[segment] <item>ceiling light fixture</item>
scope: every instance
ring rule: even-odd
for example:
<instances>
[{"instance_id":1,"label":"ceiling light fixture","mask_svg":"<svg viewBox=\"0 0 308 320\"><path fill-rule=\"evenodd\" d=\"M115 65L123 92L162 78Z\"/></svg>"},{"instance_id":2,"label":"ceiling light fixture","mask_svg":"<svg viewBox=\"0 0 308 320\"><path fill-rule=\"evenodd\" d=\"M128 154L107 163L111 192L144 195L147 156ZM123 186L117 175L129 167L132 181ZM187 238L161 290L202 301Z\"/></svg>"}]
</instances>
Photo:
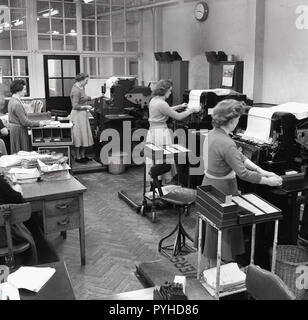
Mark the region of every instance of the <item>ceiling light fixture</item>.
<instances>
[{"instance_id":1,"label":"ceiling light fixture","mask_svg":"<svg viewBox=\"0 0 308 320\"><path fill-rule=\"evenodd\" d=\"M13 26L19 26L24 24L23 20L21 20L17 19L13 24L15 25Z\"/></svg>"},{"instance_id":2,"label":"ceiling light fixture","mask_svg":"<svg viewBox=\"0 0 308 320\"><path fill-rule=\"evenodd\" d=\"M92 2L94 0L83 0L85 4L86 2L86 4Z\"/></svg>"},{"instance_id":3,"label":"ceiling light fixture","mask_svg":"<svg viewBox=\"0 0 308 320\"><path fill-rule=\"evenodd\" d=\"M71 30L68 34L68 35L73 36L77 36L77 34L76 30L72 29Z\"/></svg>"},{"instance_id":4,"label":"ceiling light fixture","mask_svg":"<svg viewBox=\"0 0 308 320\"><path fill-rule=\"evenodd\" d=\"M47 17L52 16L59 14L59 11L57 9L55 10L52 8L51 10L47 12L42 14L43 17Z\"/></svg>"}]
</instances>

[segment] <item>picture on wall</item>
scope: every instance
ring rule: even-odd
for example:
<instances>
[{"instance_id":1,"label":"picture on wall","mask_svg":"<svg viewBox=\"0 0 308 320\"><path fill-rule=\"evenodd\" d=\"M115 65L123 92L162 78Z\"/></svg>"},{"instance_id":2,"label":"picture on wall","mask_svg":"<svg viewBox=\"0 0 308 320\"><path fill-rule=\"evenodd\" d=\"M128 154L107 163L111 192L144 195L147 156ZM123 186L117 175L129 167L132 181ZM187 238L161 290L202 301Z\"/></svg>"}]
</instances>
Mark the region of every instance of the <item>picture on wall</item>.
<instances>
[{"instance_id":1,"label":"picture on wall","mask_svg":"<svg viewBox=\"0 0 308 320\"><path fill-rule=\"evenodd\" d=\"M235 65L233 64L224 64L223 67L223 73L222 86L228 87L232 87L233 85L233 81L234 71Z\"/></svg>"}]
</instances>

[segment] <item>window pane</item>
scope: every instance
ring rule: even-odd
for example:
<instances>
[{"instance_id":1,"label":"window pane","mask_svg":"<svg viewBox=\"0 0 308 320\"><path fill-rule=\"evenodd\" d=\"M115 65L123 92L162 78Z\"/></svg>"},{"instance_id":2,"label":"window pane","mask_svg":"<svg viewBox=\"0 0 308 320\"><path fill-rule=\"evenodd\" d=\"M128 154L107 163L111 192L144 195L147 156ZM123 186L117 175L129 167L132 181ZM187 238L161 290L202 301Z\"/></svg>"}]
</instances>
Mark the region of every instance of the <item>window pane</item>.
<instances>
[{"instance_id":1,"label":"window pane","mask_svg":"<svg viewBox=\"0 0 308 320\"><path fill-rule=\"evenodd\" d=\"M111 39L108 37L99 37L98 40L98 51L111 51Z\"/></svg>"},{"instance_id":2,"label":"window pane","mask_svg":"<svg viewBox=\"0 0 308 320\"><path fill-rule=\"evenodd\" d=\"M116 14L112 15L112 29L113 37L116 38L124 38L124 14Z\"/></svg>"},{"instance_id":3,"label":"window pane","mask_svg":"<svg viewBox=\"0 0 308 320\"><path fill-rule=\"evenodd\" d=\"M106 1L106 4L102 5L97 5L97 19L109 20L110 18L110 2L108 1Z\"/></svg>"},{"instance_id":4,"label":"window pane","mask_svg":"<svg viewBox=\"0 0 308 320\"><path fill-rule=\"evenodd\" d=\"M66 18L76 18L76 6L75 4L65 3L64 6L64 11L65 9L64 16Z\"/></svg>"},{"instance_id":5,"label":"window pane","mask_svg":"<svg viewBox=\"0 0 308 320\"><path fill-rule=\"evenodd\" d=\"M76 29L77 28L76 25L76 20L65 20L65 31L66 35L77 36Z\"/></svg>"},{"instance_id":6,"label":"window pane","mask_svg":"<svg viewBox=\"0 0 308 320\"><path fill-rule=\"evenodd\" d=\"M26 0L11 0L10 2L10 6L14 8L25 8L26 6ZM8 2L6 1L5 1L6 3Z\"/></svg>"},{"instance_id":7,"label":"window pane","mask_svg":"<svg viewBox=\"0 0 308 320\"><path fill-rule=\"evenodd\" d=\"M54 35L52 35L52 50L64 50L64 36Z\"/></svg>"},{"instance_id":8,"label":"window pane","mask_svg":"<svg viewBox=\"0 0 308 320\"><path fill-rule=\"evenodd\" d=\"M130 52L138 52L138 41L129 41L131 42L127 42L127 51Z\"/></svg>"},{"instance_id":9,"label":"window pane","mask_svg":"<svg viewBox=\"0 0 308 320\"><path fill-rule=\"evenodd\" d=\"M10 10L11 14L11 28L14 29L22 29L26 30L26 10L24 9L12 9Z\"/></svg>"},{"instance_id":10,"label":"window pane","mask_svg":"<svg viewBox=\"0 0 308 320\"><path fill-rule=\"evenodd\" d=\"M63 77L75 77L76 75L76 64L75 60L63 60Z\"/></svg>"},{"instance_id":11,"label":"window pane","mask_svg":"<svg viewBox=\"0 0 308 320\"><path fill-rule=\"evenodd\" d=\"M51 49L50 44L50 35L39 35L39 49L42 50L49 50Z\"/></svg>"},{"instance_id":12,"label":"window pane","mask_svg":"<svg viewBox=\"0 0 308 320\"><path fill-rule=\"evenodd\" d=\"M13 58L13 62L14 76L27 76L27 63L26 58Z\"/></svg>"},{"instance_id":13,"label":"window pane","mask_svg":"<svg viewBox=\"0 0 308 320\"><path fill-rule=\"evenodd\" d=\"M83 59L84 65L84 72L90 75L91 76L96 76L96 58L94 57L87 57Z\"/></svg>"},{"instance_id":14,"label":"window pane","mask_svg":"<svg viewBox=\"0 0 308 320\"><path fill-rule=\"evenodd\" d=\"M52 32L59 32L59 34L63 34L63 20L59 19L51 19L51 24Z\"/></svg>"},{"instance_id":15,"label":"window pane","mask_svg":"<svg viewBox=\"0 0 308 320\"><path fill-rule=\"evenodd\" d=\"M137 58L128 58L129 75L139 76L138 75L138 62Z\"/></svg>"},{"instance_id":16,"label":"window pane","mask_svg":"<svg viewBox=\"0 0 308 320\"><path fill-rule=\"evenodd\" d=\"M62 80L60 79L49 79L49 96L62 96Z\"/></svg>"},{"instance_id":17,"label":"window pane","mask_svg":"<svg viewBox=\"0 0 308 320\"><path fill-rule=\"evenodd\" d=\"M105 35L110 36L110 22L108 21L98 21L97 24L97 34L100 35Z\"/></svg>"},{"instance_id":18,"label":"window pane","mask_svg":"<svg viewBox=\"0 0 308 320\"><path fill-rule=\"evenodd\" d=\"M71 90L75 82L75 81L74 77L73 79L65 79L63 80L64 84L64 96L70 96Z\"/></svg>"},{"instance_id":19,"label":"window pane","mask_svg":"<svg viewBox=\"0 0 308 320\"><path fill-rule=\"evenodd\" d=\"M126 33L127 37L132 38L138 38L139 36L139 24L138 20L134 21L133 21L129 23L128 22L127 20L126 27Z\"/></svg>"},{"instance_id":20,"label":"window pane","mask_svg":"<svg viewBox=\"0 0 308 320\"><path fill-rule=\"evenodd\" d=\"M61 60L49 59L48 62L48 77L62 77L61 66Z\"/></svg>"},{"instance_id":21,"label":"window pane","mask_svg":"<svg viewBox=\"0 0 308 320\"><path fill-rule=\"evenodd\" d=\"M66 36L66 50L75 51L77 50L77 38L74 36Z\"/></svg>"},{"instance_id":22,"label":"window pane","mask_svg":"<svg viewBox=\"0 0 308 320\"><path fill-rule=\"evenodd\" d=\"M82 31L83 35L95 35L95 21L89 20L83 20L82 23Z\"/></svg>"},{"instance_id":23,"label":"window pane","mask_svg":"<svg viewBox=\"0 0 308 320\"><path fill-rule=\"evenodd\" d=\"M41 18L43 13L47 12L49 9L49 2L47 1L37 1L37 15L40 19Z\"/></svg>"},{"instance_id":24,"label":"window pane","mask_svg":"<svg viewBox=\"0 0 308 320\"><path fill-rule=\"evenodd\" d=\"M124 42L113 42L113 51L117 51L122 52L124 51Z\"/></svg>"},{"instance_id":25,"label":"window pane","mask_svg":"<svg viewBox=\"0 0 308 320\"><path fill-rule=\"evenodd\" d=\"M27 50L27 32L25 31L12 31L12 49L15 50Z\"/></svg>"},{"instance_id":26,"label":"window pane","mask_svg":"<svg viewBox=\"0 0 308 320\"><path fill-rule=\"evenodd\" d=\"M4 5L8 6L8 0L0 0L0 5Z\"/></svg>"},{"instance_id":27,"label":"window pane","mask_svg":"<svg viewBox=\"0 0 308 320\"><path fill-rule=\"evenodd\" d=\"M0 66L2 66L2 72L3 76L11 76L12 74L11 61L10 57L0 57Z\"/></svg>"},{"instance_id":28,"label":"window pane","mask_svg":"<svg viewBox=\"0 0 308 320\"><path fill-rule=\"evenodd\" d=\"M62 2L54 2L52 1L50 5L51 9L55 10L53 11L57 10L58 13L54 15L51 16L56 17L63 17L63 11Z\"/></svg>"},{"instance_id":29,"label":"window pane","mask_svg":"<svg viewBox=\"0 0 308 320\"><path fill-rule=\"evenodd\" d=\"M95 5L93 4L82 4L82 18L86 18L88 19L90 18L95 19Z\"/></svg>"},{"instance_id":30,"label":"window pane","mask_svg":"<svg viewBox=\"0 0 308 320\"><path fill-rule=\"evenodd\" d=\"M0 83L0 95L2 94L6 97L7 97L11 96L10 87L11 82L12 82L11 78L3 78L2 83L1 85Z\"/></svg>"},{"instance_id":31,"label":"window pane","mask_svg":"<svg viewBox=\"0 0 308 320\"><path fill-rule=\"evenodd\" d=\"M40 20L38 20L38 33L45 33L47 34L50 30L50 19L48 18L40 18Z\"/></svg>"},{"instance_id":32,"label":"window pane","mask_svg":"<svg viewBox=\"0 0 308 320\"><path fill-rule=\"evenodd\" d=\"M125 75L125 63L124 58L120 58L122 57L118 58L113 58L114 75Z\"/></svg>"},{"instance_id":33,"label":"window pane","mask_svg":"<svg viewBox=\"0 0 308 320\"><path fill-rule=\"evenodd\" d=\"M0 46L1 50L11 50L10 43L10 32L5 30L0 33Z\"/></svg>"},{"instance_id":34,"label":"window pane","mask_svg":"<svg viewBox=\"0 0 308 320\"><path fill-rule=\"evenodd\" d=\"M83 39L83 50L88 51L93 51L97 50L95 48L95 37L88 37L84 36Z\"/></svg>"},{"instance_id":35,"label":"window pane","mask_svg":"<svg viewBox=\"0 0 308 320\"><path fill-rule=\"evenodd\" d=\"M102 57L98 58L98 66L99 72L98 76L103 78L107 78L111 77L114 73L113 72L113 58L111 57Z\"/></svg>"}]
</instances>

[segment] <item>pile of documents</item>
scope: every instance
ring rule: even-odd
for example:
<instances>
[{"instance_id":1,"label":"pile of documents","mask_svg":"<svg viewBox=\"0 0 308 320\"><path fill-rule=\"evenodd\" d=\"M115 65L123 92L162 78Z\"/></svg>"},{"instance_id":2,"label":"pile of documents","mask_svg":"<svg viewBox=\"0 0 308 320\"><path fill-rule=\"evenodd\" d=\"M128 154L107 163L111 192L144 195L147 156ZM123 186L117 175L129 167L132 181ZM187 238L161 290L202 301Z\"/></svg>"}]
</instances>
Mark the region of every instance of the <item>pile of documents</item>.
<instances>
[{"instance_id":1,"label":"pile of documents","mask_svg":"<svg viewBox=\"0 0 308 320\"><path fill-rule=\"evenodd\" d=\"M237 263L228 263L220 267L220 286L219 291L229 291L245 286L246 274L238 267ZM215 290L216 288L216 275L217 267L209 269L203 271L203 278L206 285Z\"/></svg>"},{"instance_id":2,"label":"pile of documents","mask_svg":"<svg viewBox=\"0 0 308 320\"><path fill-rule=\"evenodd\" d=\"M40 176L40 174L37 168L30 169L20 168L14 167L9 170L7 174L11 181L15 182L19 184L32 183L37 181L37 180Z\"/></svg>"},{"instance_id":3,"label":"pile of documents","mask_svg":"<svg viewBox=\"0 0 308 320\"><path fill-rule=\"evenodd\" d=\"M41 179L46 181L63 180L70 179L70 175L69 172L70 168L66 162L58 163L56 163L52 165L48 165L45 163L39 160L37 160L40 172L41 172Z\"/></svg>"},{"instance_id":4,"label":"pile of documents","mask_svg":"<svg viewBox=\"0 0 308 320\"><path fill-rule=\"evenodd\" d=\"M38 293L41 289L53 275L57 271L53 268L49 267L20 267L18 270L9 275L6 282L0 285L0 289L1 295L0 300L20 300L18 289L24 289Z\"/></svg>"}]
</instances>

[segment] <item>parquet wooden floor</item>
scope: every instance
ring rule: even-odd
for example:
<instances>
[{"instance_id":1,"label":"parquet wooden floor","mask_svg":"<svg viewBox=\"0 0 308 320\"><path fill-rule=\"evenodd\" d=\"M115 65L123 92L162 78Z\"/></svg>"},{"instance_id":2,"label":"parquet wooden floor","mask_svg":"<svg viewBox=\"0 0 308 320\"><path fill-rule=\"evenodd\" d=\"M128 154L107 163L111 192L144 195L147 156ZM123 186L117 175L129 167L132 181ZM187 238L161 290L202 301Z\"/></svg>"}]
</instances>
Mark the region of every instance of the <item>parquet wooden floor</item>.
<instances>
[{"instance_id":1,"label":"parquet wooden floor","mask_svg":"<svg viewBox=\"0 0 308 320\"><path fill-rule=\"evenodd\" d=\"M86 265L81 267L80 260L79 237L78 230L68 231L67 240L63 240L58 234L53 235L48 238L54 245L61 259L65 260L71 279L75 294L77 299L99 299L114 294L143 288L134 274L135 268L140 262L159 260L161 256L157 249L159 240L171 231L177 221L177 215L176 211L165 210L157 213L157 221L153 224L149 218L141 216L134 211L123 201L118 198L118 191L126 190L133 194L142 196L143 171L141 167L130 168L123 175L112 175L107 172L101 172L78 175L77 177L87 188L84 198L86 234ZM190 235L194 236L195 217L192 213L187 217L183 217L183 224Z\"/></svg>"}]
</instances>

